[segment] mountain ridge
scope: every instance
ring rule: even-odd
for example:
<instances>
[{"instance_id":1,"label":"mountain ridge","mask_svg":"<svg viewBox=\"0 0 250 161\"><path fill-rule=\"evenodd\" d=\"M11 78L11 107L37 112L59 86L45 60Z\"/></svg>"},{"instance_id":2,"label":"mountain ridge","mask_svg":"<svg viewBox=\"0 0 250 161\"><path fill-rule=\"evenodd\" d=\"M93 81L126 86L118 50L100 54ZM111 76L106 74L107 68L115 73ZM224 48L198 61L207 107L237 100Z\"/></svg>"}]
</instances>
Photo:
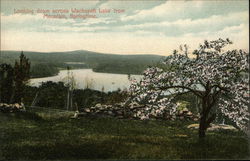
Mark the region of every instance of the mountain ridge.
<instances>
[{"instance_id":1,"label":"mountain ridge","mask_svg":"<svg viewBox=\"0 0 250 161\"><path fill-rule=\"evenodd\" d=\"M67 69L68 66L71 69L82 69L91 68L95 72L109 73L122 74L142 74L143 70L150 66L154 65L160 62L164 57L164 56L149 54L141 54L123 55L115 54L99 53L90 51L82 50L74 50L76 51L54 52L41 52L23 51L24 55L30 60L31 64L31 77L42 77L51 76L56 74L62 69ZM21 51L9 50L1 50L1 55L0 63L6 63L14 65L15 60L18 60L20 55ZM80 63L71 64L67 62L82 62Z\"/></svg>"},{"instance_id":2,"label":"mountain ridge","mask_svg":"<svg viewBox=\"0 0 250 161\"><path fill-rule=\"evenodd\" d=\"M86 50L71 50L69 51L54 51L50 52L34 51L22 51L25 53L32 53L47 54L65 53L72 54L86 54L86 53L90 54L90 53L93 54L109 55L125 56L153 56L166 57L162 55L152 54L123 54L107 53L98 52ZM21 53L21 51L17 50L0 50L0 52L17 52ZM87 52L85 53L83 52Z\"/></svg>"}]
</instances>

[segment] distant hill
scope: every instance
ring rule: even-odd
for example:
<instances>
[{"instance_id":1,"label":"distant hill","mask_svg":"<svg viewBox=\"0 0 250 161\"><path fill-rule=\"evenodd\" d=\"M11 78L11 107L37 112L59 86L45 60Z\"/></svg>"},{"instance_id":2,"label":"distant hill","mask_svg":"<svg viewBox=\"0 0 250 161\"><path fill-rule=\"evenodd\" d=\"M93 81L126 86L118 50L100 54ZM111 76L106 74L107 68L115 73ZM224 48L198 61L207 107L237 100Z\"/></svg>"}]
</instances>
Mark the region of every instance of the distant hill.
<instances>
[{"instance_id":1,"label":"distant hill","mask_svg":"<svg viewBox=\"0 0 250 161\"><path fill-rule=\"evenodd\" d=\"M76 50L78 51L56 52L38 52L24 51L24 55L26 55L30 60L32 65L31 70L31 77L42 77L54 75L58 73L60 69L65 69L68 65L71 69L80 68L92 68L96 72L116 73L123 74L141 74L144 69L151 65L154 65L160 62L164 57L157 55L129 55L107 54L94 52L82 50ZM5 63L14 64L15 60L17 60L20 54L20 51L1 51L1 58L0 63Z\"/></svg>"}]
</instances>

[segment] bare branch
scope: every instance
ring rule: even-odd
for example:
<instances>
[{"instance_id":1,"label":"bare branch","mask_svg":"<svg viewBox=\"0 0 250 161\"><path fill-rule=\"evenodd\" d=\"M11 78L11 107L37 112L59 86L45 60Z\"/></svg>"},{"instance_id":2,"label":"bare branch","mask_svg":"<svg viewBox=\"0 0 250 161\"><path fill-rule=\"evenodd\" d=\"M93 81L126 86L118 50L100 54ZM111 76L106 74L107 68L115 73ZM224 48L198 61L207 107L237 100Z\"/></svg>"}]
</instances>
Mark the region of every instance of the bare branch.
<instances>
[{"instance_id":1,"label":"bare branch","mask_svg":"<svg viewBox=\"0 0 250 161\"><path fill-rule=\"evenodd\" d=\"M166 87L157 87L162 90L166 90L172 88L180 88L188 90L196 95L196 96L201 97L202 97L202 93L204 92L196 90L190 88L186 86L170 86Z\"/></svg>"}]
</instances>

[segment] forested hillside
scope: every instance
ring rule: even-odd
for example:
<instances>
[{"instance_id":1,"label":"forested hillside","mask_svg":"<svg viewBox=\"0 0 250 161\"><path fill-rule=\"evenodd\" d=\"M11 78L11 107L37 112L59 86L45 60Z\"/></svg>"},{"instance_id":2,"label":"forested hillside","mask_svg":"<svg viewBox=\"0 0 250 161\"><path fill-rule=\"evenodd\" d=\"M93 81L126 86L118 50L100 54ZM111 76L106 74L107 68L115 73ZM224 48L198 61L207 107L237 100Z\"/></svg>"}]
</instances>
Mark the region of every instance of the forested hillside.
<instances>
[{"instance_id":1,"label":"forested hillside","mask_svg":"<svg viewBox=\"0 0 250 161\"><path fill-rule=\"evenodd\" d=\"M68 65L71 69L78 68L92 68L96 72L116 73L123 74L141 74L142 71L149 66L159 63L163 56L151 55L126 55L106 54L87 51L81 50L76 51L62 52L46 52L48 53L36 52L24 51L24 53L30 60L32 62L31 67L31 77L42 77L54 75L58 73L60 69L65 69ZM14 64L15 60L19 57L21 51L1 51L1 63L5 63Z\"/></svg>"}]
</instances>

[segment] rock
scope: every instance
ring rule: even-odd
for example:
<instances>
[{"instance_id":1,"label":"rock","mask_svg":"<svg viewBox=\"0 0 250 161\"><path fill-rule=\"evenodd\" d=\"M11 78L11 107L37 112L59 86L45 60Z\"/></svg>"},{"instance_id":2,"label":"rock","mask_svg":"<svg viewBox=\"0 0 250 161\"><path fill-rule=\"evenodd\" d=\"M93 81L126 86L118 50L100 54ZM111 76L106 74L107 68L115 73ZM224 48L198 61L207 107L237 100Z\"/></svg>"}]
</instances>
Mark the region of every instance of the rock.
<instances>
[{"instance_id":1,"label":"rock","mask_svg":"<svg viewBox=\"0 0 250 161\"><path fill-rule=\"evenodd\" d=\"M186 113L190 111L185 107L182 111L184 112L182 113Z\"/></svg>"},{"instance_id":2,"label":"rock","mask_svg":"<svg viewBox=\"0 0 250 161\"><path fill-rule=\"evenodd\" d=\"M192 116L192 112L190 111L188 111L186 115L191 116Z\"/></svg>"},{"instance_id":3,"label":"rock","mask_svg":"<svg viewBox=\"0 0 250 161\"><path fill-rule=\"evenodd\" d=\"M102 105L100 109L102 110L107 109L108 106L106 105Z\"/></svg>"},{"instance_id":4,"label":"rock","mask_svg":"<svg viewBox=\"0 0 250 161\"><path fill-rule=\"evenodd\" d=\"M199 124L191 124L187 126L187 128L192 129L198 129L199 128Z\"/></svg>"},{"instance_id":5,"label":"rock","mask_svg":"<svg viewBox=\"0 0 250 161\"><path fill-rule=\"evenodd\" d=\"M23 104L17 104L19 103L12 104L0 103L0 111L9 113L14 112L24 112L25 110L25 108Z\"/></svg>"},{"instance_id":6,"label":"rock","mask_svg":"<svg viewBox=\"0 0 250 161\"><path fill-rule=\"evenodd\" d=\"M102 108L102 105L99 103L95 105L95 108Z\"/></svg>"},{"instance_id":7,"label":"rock","mask_svg":"<svg viewBox=\"0 0 250 161\"><path fill-rule=\"evenodd\" d=\"M80 112L78 115L78 117L80 117L85 115L88 114L84 112Z\"/></svg>"},{"instance_id":8,"label":"rock","mask_svg":"<svg viewBox=\"0 0 250 161\"><path fill-rule=\"evenodd\" d=\"M233 130L237 131L239 130L234 127L230 125L220 125L221 129L228 130Z\"/></svg>"},{"instance_id":9,"label":"rock","mask_svg":"<svg viewBox=\"0 0 250 161\"><path fill-rule=\"evenodd\" d=\"M116 111L117 115L123 115L123 111Z\"/></svg>"},{"instance_id":10,"label":"rock","mask_svg":"<svg viewBox=\"0 0 250 161\"><path fill-rule=\"evenodd\" d=\"M89 113L90 111L90 109L89 108L85 108L84 111Z\"/></svg>"},{"instance_id":11,"label":"rock","mask_svg":"<svg viewBox=\"0 0 250 161\"><path fill-rule=\"evenodd\" d=\"M117 116L118 119L123 119L123 116Z\"/></svg>"},{"instance_id":12,"label":"rock","mask_svg":"<svg viewBox=\"0 0 250 161\"><path fill-rule=\"evenodd\" d=\"M237 131L239 130L234 127L230 125L223 125L219 124L219 125L214 124L210 124L210 127L206 130L209 131L224 130L230 130ZM199 124L190 124L192 125L188 125L187 128L194 129L199 129Z\"/></svg>"},{"instance_id":13,"label":"rock","mask_svg":"<svg viewBox=\"0 0 250 161\"><path fill-rule=\"evenodd\" d=\"M78 118L79 111L77 111L73 114L75 115L71 117L73 119Z\"/></svg>"},{"instance_id":14,"label":"rock","mask_svg":"<svg viewBox=\"0 0 250 161\"><path fill-rule=\"evenodd\" d=\"M168 114L167 116L166 114L165 119L170 119L171 118Z\"/></svg>"},{"instance_id":15,"label":"rock","mask_svg":"<svg viewBox=\"0 0 250 161\"><path fill-rule=\"evenodd\" d=\"M185 115L184 117L188 119L193 119L193 115Z\"/></svg>"},{"instance_id":16,"label":"rock","mask_svg":"<svg viewBox=\"0 0 250 161\"><path fill-rule=\"evenodd\" d=\"M121 106L124 106L125 104L126 103L123 102L119 103Z\"/></svg>"},{"instance_id":17,"label":"rock","mask_svg":"<svg viewBox=\"0 0 250 161\"><path fill-rule=\"evenodd\" d=\"M107 104L106 109L108 109L112 108L112 105L108 105Z\"/></svg>"},{"instance_id":18,"label":"rock","mask_svg":"<svg viewBox=\"0 0 250 161\"><path fill-rule=\"evenodd\" d=\"M106 112L110 115L114 115L115 114L111 111Z\"/></svg>"},{"instance_id":19,"label":"rock","mask_svg":"<svg viewBox=\"0 0 250 161\"><path fill-rule=\"evenodd\" d=\"M123 104L122 103L119 103L115 104L115 107L123 107Z\"/></svg>"},{"instance_id":20,"label":"rock","mask_svg":"<svg viewBox=\"0 0 250 161\"><path fill-rule=\"evenodd\" d=\"M134 109L134 106L129 106L129 109Z\"/></svg>"},{"instance_id":21,"label":"rock","mask_svg":"<svg viewBox=\"0 0 250 161\"><path fill-rule=\"evenodd\" d=\"M115 106L108 109L112 110L117 110L122 108L120 107Z\"/></svg>"},{"instance_id":22,"label":"rock","mask_svg":"<svg viewBox=\"0 0 250 161\"><path fill-rule=\"evenodd\" d=\"M22 107L17 103L13 105L15 106L15 107L19 109L20 108Z\"/></svg>"},{"instance_id":23,"label":"rock","mask_svg":"<svg viewBox=\"0 0 250 161\"><path fill-rule=\"evenodd\" d=\"M178 115L183 115L183 111L182 110L178 112Z\"/></svg>"},{"instance_id":24,"label":"rock","mask_svg":"<svg viewBox=\"0 0 250 161\"><path fill-rule=\"evenodd\" d=\"M198 121L199 119L195 117L194 119L193 117L193 121Z\"/></svg>"},{"instance_id":25,"label":"rock","mask_svg":"<svg viewBox=\"0 0 250 161\"><path fill-rule=\"evenodd\" d=\"M222 124L217 124L219 125L213 124L210 125L212 126L207 129L208 131L223 130L230 130L237 131L239 130L234 127L230 125Z\"/></svg>"},{"instance_id":26,"label":"rock","mask_svg":"<svg viewBox=\"0 0 250 161\"><path fill-rule=\"evenodd\" d=\"M104 110L103 112L104 114L108 114L109 111L108 110Z\"/></svg>"}]
</instances>

